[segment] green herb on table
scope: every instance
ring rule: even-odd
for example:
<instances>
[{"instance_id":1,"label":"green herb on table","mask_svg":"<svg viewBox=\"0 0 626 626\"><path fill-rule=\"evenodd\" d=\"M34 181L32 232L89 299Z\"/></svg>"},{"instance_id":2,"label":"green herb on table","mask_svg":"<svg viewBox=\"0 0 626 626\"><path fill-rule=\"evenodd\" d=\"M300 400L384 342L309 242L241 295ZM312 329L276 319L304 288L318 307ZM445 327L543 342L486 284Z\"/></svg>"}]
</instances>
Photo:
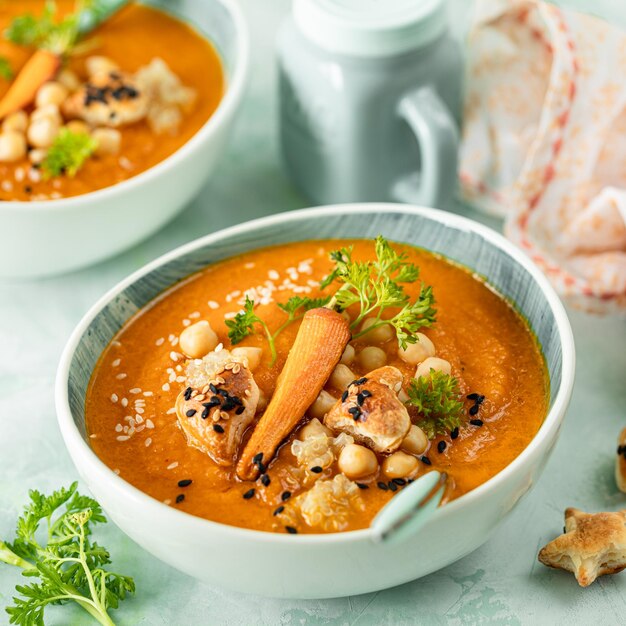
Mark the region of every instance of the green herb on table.
<instances>
[{"instance_id":1,"label":"green herb on table","mask_svg":"<svg viewBox=\"0 0 626 626\"><path fill-rule=\"evenodd\" d=\"M75 133L63 128L57 136L41 164L42 171L47 178L59 176L63 174L74 176L88 158L93 154L97 147L97 141L86 133Z\"/></svg>"},{"instance_id":2,"label":"green herb on table","mask_svg":"<svg viewBox=\"0 0 626 626\"><path fill-rule=\"evenodd\" d=\"M0 77L5 80L10 80L13 78L14 74L13 70L9 61L6 57L0 56Z\"/></svg>"},{"instance_id":3,"label":"green herb on table","mask_svg":"<svg viewBox=\"0 0 626 626\"><path fill-rule=\"evenodd\" d=\"M437 435L443 435L461 426L463 422L464 406L459 388L458 380L453 376L439 371L431 370L430 376L423 376L412 380L407 392L409 397L408 404L417 408L422 418L418 423L421 429L425 432L429 439L433 439Z\"/></svg>"},{"instance_id":4,"label":"green herb on table","mask_svg":"<svg viewBox=\"0 0 626 626\"><path fill-rule=\"evenodd\" d=\"M117 608L126 595L135 591L135 585L132 578L104 569L110 560L108 551L91 539L92 526L106 521L100 506L94 499L76 493L77 483L73 483L68 489L63 488L47 496L35 490L30 491L30 502L17 522L16 539L12 544L0 540L0 561L22 568L24 576L40 580L31 584L15 586L20 596L13 598L14 604L6 609L10 617L10 623L22 626L39 626L44 624L44 610L47 605L75 602L102 625L115 626L107 611ZM43 544L38 537L45 537Z\"/></svg>"},{"instance_id":5,"label":"green herb on table","mask_svg":"<svg viewBox=\"0 0 626 626\"><path fill-rule=\"evenodd\" d=\"M342 284L331 299L329 305L344 310L354 305L359 307L357 315L351 323L351 329L356 330L365 318L373 317L375 321L367 329L353 334L353 339L357 339L366 333L386 324L395 328L398 341L401 348L406 348L407 344L416 342L416 333L423 327L431 326L435 320L434 298L431 287L422 285L419 296L413 301L405 290L403 285L417 282L419 275L419 268L408 260L408 254L396 252L385 238L378 236L375 241L376 260L359 262L352 259L352 248L343 248L331 253L331 259L335 264L333 271L320 284L324 289L337 281ZM390 309L400 309L395 314L387 319L382 318L383 313Z\"/></svg>"},{"instance_id":6,"label":"green herb on table","mask_svg":"<svg viewBox=\"0 0 626 626\"><path fill-rule=\"evenodd\" d=\"M255 326L260 326L267 339L271 354L271 366L275 363L277 356L275 342L277 337L287 326L303 317L307 310L324 306L330 298L311 299L306 297L294 296L285 303L279 303L278 307L288 315L287 320L272 334L266 322L254 313L255 302L246 295L244 309L231 320L226 320L226 324L229 329L228 336L233 346L239 343L246 337L255 333Z\"/></svg>"}]
</instances>

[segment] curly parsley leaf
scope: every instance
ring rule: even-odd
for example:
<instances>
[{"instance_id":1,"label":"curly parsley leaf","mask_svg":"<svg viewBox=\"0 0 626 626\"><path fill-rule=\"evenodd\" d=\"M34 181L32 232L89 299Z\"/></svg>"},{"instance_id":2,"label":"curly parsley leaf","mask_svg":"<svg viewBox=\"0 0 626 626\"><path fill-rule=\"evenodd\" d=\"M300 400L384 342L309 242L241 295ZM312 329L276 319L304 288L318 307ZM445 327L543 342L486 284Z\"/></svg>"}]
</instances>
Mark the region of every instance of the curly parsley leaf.
<instances>
[{"instance_id":1,"label":"curly parsley leaf","mask_svg":"<svg viewBox=\"0 0 626 626\"><path fill-rule=\"evenodd\" d=\"M82 166L87 159L93 154L96 149L98 144L96 140L86 133L75 133L66 129L61 129L48 151L41 165L45 178L55 177L65 174L73 177Z\"/></svg>"},{"instance_id":2,"label":"curly parsley leaf","mask_svg":"<svg viewBox=\"0 0 626 626\"><path fill-rule=\"evenodd\" d=\"M464 405L460 391L458 380L453 376L440 371L431 370L430 376L423 376L412 380L407 391L409 398L407 403L416 408L421 416L419 423L420 428L425 432L429 439L433 439L437 434L445 434L462 425L464 412Z\"/></svg>"},{"instance_id":3,"label":"curly parsley leaf","mask_svg":"<svg viewBox=\"0 0 626 626\"><path fill-rule=\"evenodd\" d=\"M9 61L6 57L0 56L0 77L5 80L10 80L13 78L14 74L13 70Z\"/></svg>"},{"instance_id":4,"label":"curly parsley leaf","mask_svg":"<svg viewBox=\"0 0 626 626\"><path fill-rule=\"evenodd\" d=\"M422 285L417 299L412 300L404 288L404 284L415 283L419 277L419 268L408 260L408 255L403 252L396 252L384 237L380 236L375 239L376 261L355 261L352 257L352 248L345 248L332 252L330 256L335 265L332 271L321 283L321 287L326 288L336 281L342 284L330 301L332 305L344 310L353 305L359 305L359 311L350 328L356 329L366 316L374 316L375 322L364 331L353 334L353 340L385 324L389 324L395 328L399 344L403 348L416 341L415 335L420 328L432 325L435 320L434 298L431 287ZM383 312L389 309L400 309L395 314L387 319L382 318Z\"/></svg>"},{"instance_id":5,"label":"curly parsley leaf","mask_svg":"<svg viewBox=\"0 0 626 626\"><path fill-rule=\"evenodd\" d=\"M40 579L32 584L15 586L20 595L13 598L14 605L7 608L10 623L22 626L38 626L44 624L44 610L47 605L75 602L101 624L109 626L114 625L107 610L117 608L124 598L136 590L132 578L110 571L104 567L111 562L108 551L91 540L92 526L106 521L99 504L91 498L77 494L75 482L67 489L63 488L47 496L35 490L30 491L30 502L18 520L15 541L11 544L0 541L0 561L23 568L23 576ZM43 544L37 537L38 533L46 538ZM45 533L39 529L45 524Z\"/></svg>"}]
</instances>

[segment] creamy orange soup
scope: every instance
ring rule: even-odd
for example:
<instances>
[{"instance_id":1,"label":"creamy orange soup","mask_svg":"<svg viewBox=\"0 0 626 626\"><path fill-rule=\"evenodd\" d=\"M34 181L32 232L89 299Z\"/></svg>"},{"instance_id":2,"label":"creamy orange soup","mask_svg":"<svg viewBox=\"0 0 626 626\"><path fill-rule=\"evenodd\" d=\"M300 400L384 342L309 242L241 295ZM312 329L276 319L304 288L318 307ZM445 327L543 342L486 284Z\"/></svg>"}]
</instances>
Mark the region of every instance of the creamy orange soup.
<instances>
[{"instance_id":1,"label":"creamy orange soup","mask_svg":"<svg viewBox=\"0 0 626 626\"><path fill-rule=\"evenodd\" d=\"M285 532L284 512L275 514L278 507L285 507L305 489L288 472L295 462L290 445L300 432L296 427L267 468L270 484L238 480L233 467L219 467L204 453L188 445L173 410L177 395L185 388L184 357L179 353L178 337L183 329L199 320L207 320L226 348L230 348L225 321L240 310L244 291L254 289L257 294L268 288L268 302L255 309L272 330L284 322L285 314L276 306L296 293L314 297L321 295L318 283L330 270L329 252L339 246L337 241L313 241L259 250L215 264L171 288L129 321L106 349L94 371L86 401L86 420L92 448L105 463L137 488L176 508L221 523L268 531ZM466 417L457 437L437 436L420 457L419 468L413 479L435 468L449 474L446 501L456 498L485 482L509 464L527 446L539 428L547 411L548 381L542 356L526 323L507 302L468 271L424 250L401 246L421 268L421 278L434 289L438 320L424 332L436 346L437 356L448 360L459 382L463 398L475 392L486 398L473 417L466 413L474 403L465 399ZM379 471L358 483L361 506L341 528L297 526L297 532L363 529L406 481L398 480L395 491L387 486L392 482ZM264 395L270 398L299 326L294 322L277 339L278 358L273 368L268 366L267 345L261 335L248 336L240 345L261 347L265 351L254 376ZM379 345L385 351L388 364L399 368L407 384L416 369L399 358L396 338ZM372 242L353 241L356 257L372 258ZM335 462L314 479L329 479L339 473ZM350 366L356 377L367 374L356 359ZM343 390L328 384L326 390L338 398ZM365 345L364 339L352 343L357 355ZM138 421L128 436L128 416ZM411 419L419 426L421 416L411 411ZM411 284L407 291L415 296L419 286ZM242 497L253 489L250 499Z\"/></svg>"},{"instance_id":2,"label":"creamy orange soup","mask_svg":"<svg viewBox=\"0 0 626 626\"><path fill-rule=\"evenodd\" d=\"M21 200L44 199L75 196L111 186L130 178L158 164L183 146L205 123L217 108L224 91L224 75L219 57L213 46L193 28L165 13L146 6L130 4L88 36L90 43L88 52L69 59L67 66L84 80L86 75L85 60L89 55L102 55L117 63L123 71L133 73L156 58L163 59L184 85L195 90L197 96L191 110L185 113L176 132L159 134L152 132L145 120L120 128L122 135L121 148L118 154L88 159L74 178L66 175L44 180L29 174L30 163L27 158L15 163L0 163L0 200ZM14 17L28 13L40 15L44 5L43 0L0 0L0 31L4 31ZM7 57L16 75L32 54L33 50L17 46L0 37L0 57ZM61 15L74 10L74 0L56 0ZM0 78L0 97L4 96L10 85L10 81Z\"/></svg>"}]
</instances>

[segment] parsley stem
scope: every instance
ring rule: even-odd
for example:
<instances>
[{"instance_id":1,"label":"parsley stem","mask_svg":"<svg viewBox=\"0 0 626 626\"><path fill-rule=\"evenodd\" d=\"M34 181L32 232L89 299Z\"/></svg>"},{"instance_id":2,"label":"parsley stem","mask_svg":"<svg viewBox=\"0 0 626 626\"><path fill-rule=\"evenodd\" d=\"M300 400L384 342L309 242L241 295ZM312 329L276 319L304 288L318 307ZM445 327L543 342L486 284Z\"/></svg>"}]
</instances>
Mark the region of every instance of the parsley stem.
<instances>
[{"instance_id":1,"label":"parsley stem","mask_svg":"<svg viewBox=\"0 0 626 626\"><path fill-rule=\"evenodd\" d=\"M29 562L25 560L17 555L10 549L6 543L0 540L0 560L10 565L21 567L22 569L29 570L36 568Z\"/></svg>"}]
</instances>

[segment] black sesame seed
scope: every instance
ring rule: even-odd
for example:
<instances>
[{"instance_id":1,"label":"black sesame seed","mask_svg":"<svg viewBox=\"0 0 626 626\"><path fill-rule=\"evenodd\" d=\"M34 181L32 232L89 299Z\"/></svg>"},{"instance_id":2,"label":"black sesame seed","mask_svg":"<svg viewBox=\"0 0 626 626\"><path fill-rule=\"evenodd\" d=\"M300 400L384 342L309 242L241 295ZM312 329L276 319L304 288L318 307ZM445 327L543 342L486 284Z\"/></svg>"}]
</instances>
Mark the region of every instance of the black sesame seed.
<instances>
[{"instance_id":1,"label":"black sesame seed","mask_svg":"<svg viewBox=\"0 0 626 626\"><path fill-rule=\"evenodd\" d=\"M348 409L348 413L350 413L355 421L356 421L361 417L362 413L360 407L356 406Z\"/></svg>"},{"instance_id":2,"label":"black sesame seed","mask_svg":"<svg viewBox=\"0 0 626 626\"><path fill-rule=\"evenodd\" d=\"M468 400L475 401L477 401L479 397L479 394L477 393L470 393L470 394L466 396Z\"/></svg>"},{"instance_id":3,"label":"black sesame seed","mask_svg":"<svg viewBox=\"0 0 626 626\"><path fill-rule=\"evenodd\" d=\"M344 402L345 402L348 397L349 393L347 390L345 391L344 391L341 397L341 401Z\"/></svg>"},{"instance_id":4,"label":"black sesame seed","mask_svg":"<svg viewBox=\"0 0 626 626\"><path fill-rule=\"evenodd\" d=\"M377 485L381 490L386 491L388 490L388 486L386 483L382 482L377 482Z\"/></svg>"},{"instance_id":5,"label":"black sesame seed","mask_svg":"<svg viewBox=\"0 0 626 626\"><path fill-rule=\"evenodd\" d=\"M184 393L184 398L187 402L190 399L192 391L193 391L191 387L187 387Z\"/></svg>"},{"instance_id":6,"label":"black sesame seed","mask_svg":"<svg viewBox=\"0 0 626 626\"><path fill-rule=\"evenodd\" d=\"M369 489L369 485L362 483L357 482L356 484L358 488L362 490Z\"/></svg>"},{"instance_id":7,"label":"black sesame seed","mask_svg":"<svg viewBox=\"0 0 626 626\"><path fill-rule=\"evenodd\" d=\"M243 406L238 406L235 412L236 415L240 415L245 411L245 407Z\"/></svg>"},{"instance_id":8,"label":"black sesame seed","mask_svg":"<svg viewBox=\"0 0 626 626\"><path fill-rule=\"evenodd\" d=\"M432 463L428 457L427 456L423 456L419 459L425 464L428 465L432 465Z\"/></svg>"},{"instance_id":9,"label":"black sesame seed","mask_svg":"<svg viewBox=\"0 0 626 626\"><path fill-rule=\"evenodd\" d=\"M395 478L391 481L395 484L399 486L403 486L407 484L407 482L405 479L401 478Z\"/></svg>"},{"instance_id":10,"label":"black sesame seed","mask_svg":"<svg viewBox=\"0 0 626 626\"><path fill-rule=\"evenodd\" d=\"M291 496L292 495L290 491L284 491L281 495L281 499L283 502L288 500Z\"/></svg>"},{"instance_id":11,"label":"black sesame seed","mask_svg":"<svg viewBox=\"0 0 626 626\"><path fill-rule=\"evenodd\" d=\"M185 495L183 494L178 494L176 497L175 501L177 504L182 502L185 498Z\"/></svg>"},{"instance_id":12,"label":"black sesame seed","mask_svg":"<svg viewBox=\"0 0 626 626\"><path fill-rule=\"evenodd\" d=\"M274 516L278 515L284 511L285 507L281 505L274 510L273 515Z\"/></svg>"},{"instance_id":13,"label":"black sesame seed","mask_svg":"<svg viewBox=\"0 0 626 626\"><path fill-rule=\"evenodd\" d=\"M291 526L285 526L286 531L290 534L296 534L298 533L297 529Z\"/></svg>"},{"instance_id":14,"label":"black sesame seed","mask_svg":"<svg viewBox=\"0 0 626 626\"><path fill-rule=\"evenodd\" d=\"M186 416L188 417L192 417L198 412L194 409L190 409L186 411Z\"/></svg>"},{"instance_id":15,"label":"black sesame seed","mask_svg":"<svg viewBox=\"0 0 626 626\"><path fill-rule=\"evenodd\" d=\"M396 492L398 488L398 486L392 481L391 480L388 484L388 488L393 492Z\"/></svg>"},{"instance_id":16,"label":"black sesame seed","mask_svg":"<svg viewBox=\"0 0 626 626\"><path fill-rule=\"evenodd\" d=\"M224 433L224 428L218 424L213 424L213 430L218 433Z\"/></svg>"},{"instance_id":17,"label":"black sesame seed","mask_svg":"<svg viewBox=\"0 0 626 626\"><path fill-rule=\"evenodd\" d=\"M324 469L320 466L314 466L310 468L310 471L317 474L321 473L323 470Z\"/></svg>"},{"instance_id":18,"label":"black sesame seed","mask_svg":"<svg viewBox=\"0 0 626 626\"><path fill-rule=\"evenodd\" d=\"M263 452L260 452L255 455L252 460L253 464L257 465L261 463L263 459Z\"/></svg>"},{"instance_id":19,"label":"black sesame seed","mask_svg":"<svg viewBox=\"0 0 626 626\"><path fill-rule=\"evenodd\" d=\"M213 394L217 394L218 392L218 390L216 386L212 383L209 384L209 389Z\"/></svg>"},{"instance_id":20,"label":"black sesame seed","mask_svg":"<svg viewBox=\"0 0 626 626\"><path fill-rule=\"evenodd\" d=\"M408 479L407 480L407 484L410 484L414 482L414 479L410 478Z\"/></svg>"},{"instance_id":21,"label":"black sesame seed","mask_svg":"<svg viewBox=\"0 0 626 626\"><path fill-rule=\"evenodd\" d=\"M204 408L201 414L201 418L203 419L207 419L209 416L209 410L208 408Z\"/></svg>"},{"instance_id":22,"label":"black sesame seed","mask_svg":"<svg viewBox=\"0 0 626 626\"><path fill-rule=\"evenodd\" d=\"M483 395L479 395L476 401L478 404L482 404L484 402L485 398L485 396Z\"/></svg>"},{"instance_id":23,"label":"black sesame seed","mask_svg":"<svg viewBox=\"0 0 626 626\"><path fill-rule=\"evenodd\" d=\"M212 396L209 400L209 401L202 404L203 407L209 408L209 409L220 405L220 398L217 396Z\"/></svg>"},{"instance_id":24,"label":"black sesame seed","mask_svg":"<svg viewBox=\"0 0 626 626\"><path fill-rule=\"evenodd\" d=\"M225 398L229 398L229 395L227 390L223 389L217 389L216 393L219 395L220 395Z\"/></svg>"},{"instance_id":25,"label":"black sesame seed","mask_svg":"<svg viewBox=\"0 0 626 626\"><path fill-rule=\"evenodd\" d=\"M253 488L251 488L243 494L243 497L246 501L247 500L251 499L254 495L255 493L255 489Z\"/></svg>"},{"instance_id":26,"label":"black sesame seed","mask_svg":"<svg viewBox=\"0 0 626 626\"><path fill-rule=\"evenodd\" d=\"M222 405L222 410L227 412L230 411L235 408L236 405L233 403L231 398L227 398Z\"/></svg>"},{"instance_id":27,"label":"black sesame seed","mask_svg":"<svg viewBox=\"0 0 626 626\"><path fill-rule=\"evenodd\" d=\"M260 474L264 474L266 471L266 466L262 463L258 463L257 466L258 470Z\"/></svg>"},{"instance_id":28,"label":"black sesame seed","mask_svg":"<svg viewBox=\"0 0 626 626\"><path fill-rule=\"evenodd\" d=\"M474 416L478 413L480 406L479 404L476 404L469 408L469 414L470 416Z\"/></svg>"},{"instance_id":29,"label":"black sesame seed","mask_svg":"<svg viewBox=\"0 0 626 626\"><path fill-rule=\"evenodd\" d=\"M447 446L446 442L442 440L437 445L437 449L439 453L443 453L445 450Z\"/></svg>"},{"instance_id":30,"label":"black sesame seed","mask_svg":"<svg viewBox=\"0 0 626 626\"><path fill-rule=\"evenodd\" d=\"M623 446L619 445L617 449L617 455L621 455L623 451Z\"/></svg>"},{"instance_id":31,"label":"black sesame seed","mask_svg":"<svg viewBox=\"0 0 626 626\"><path fill-rule=\"evenodd\" d=\"M451 431L450 436L452 440L456 439L459 435L459 429L460 428L456 427Z\"/></svg>"},{"instance_id":32,"label":"black sesame seed","mask_svg":"<svg viewBox=\"0 0 626 626\"><path fill-rule=\"evenodd\" d=\"M363 377L353 381L351 384L359 386L367 382L368 379L365 377Z\"/></svg>"},{"instance_id":33,"label":"black sesame seed","mask_svg":"<svg viewBox=\"0 0 626 626\"><path fill-rule=\"evenodd\" d=\"M186 487L192 484L192 479L185 479L178 481L178 483L177 483L179 487Z\"/></svg>"},{"instance_id":34,"label":"black sesame seed","mask_svg":"<svg viewBox=\"0 0 626 626\"><path fill-rule=\"evenodd\" d=\"M32 186L28 185L27 184L24 188L25 193L29 193L28 194L32 193Z\"/></svg>"},{"instance_id":35,"label":"black sesame seed","mask_svg":"<svg viewBox=\"0 0 626 626\"><path fill-rule=\"evenodd\" d=\"M473 419L468 422L472 425L479 427L483 426L483 421L479 419Z\"/></svg>"},{"instance_id":36,"label":"black sesame seed","mask_svg":"<svg viewBox=\"0 0 626 626\"><path fill-rule=\"evenodd\" d=\"M271 481L270 476L267 474L263 474L260 479L262 484L266 487L269 486L269 485Z\"/></svg>"},{"instance_id":37,"label":"black sesame seed","mask_svg":"<svg viewBox=\"0 0 626 626\"><path fill-rule=\"evenodd\" d=\"M363 403L367 397L362 393L358 393L357 396L357 404L361 407Z\"/></svg>"}]
</instances>

